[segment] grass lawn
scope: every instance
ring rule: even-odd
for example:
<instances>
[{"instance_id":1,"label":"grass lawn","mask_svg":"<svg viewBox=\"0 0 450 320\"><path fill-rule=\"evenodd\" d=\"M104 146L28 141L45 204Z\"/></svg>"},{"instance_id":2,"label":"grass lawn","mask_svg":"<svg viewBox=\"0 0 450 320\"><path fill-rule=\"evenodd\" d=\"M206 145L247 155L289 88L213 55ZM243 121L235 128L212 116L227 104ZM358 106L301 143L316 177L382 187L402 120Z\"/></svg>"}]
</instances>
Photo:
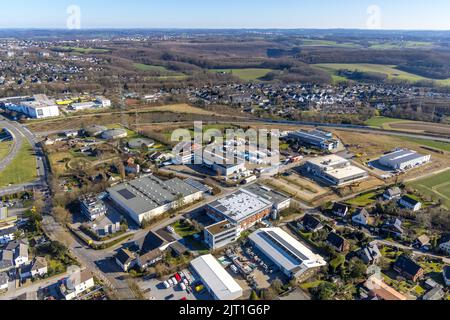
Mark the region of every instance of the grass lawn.
<instances>
[{"instance_id":1,"label":"grass lawn","mask_svg":"<svg viewBox=\"0 0 450 320\"><path fill-rule=\"evenodd\" d=\"M244 81L254 81L259 79L265 76L270 72L274 71L273 69L255 68L246 68L242 69L213 69L209 70L210 72L223 73L230 73Z\"/></svg>"},{"instance_id":2,"label":"grass lawn","mask_svg":"<svg viewBox=\"0 0 450 320\"><path fill-rule=\"evenodd\" d=\"M393 80L397 80L413 82L424 81L424 80L433 81L441 85L450 85L450 79L438 80L427 78L414 74L396 69L396 65L369 64L348 64L331 63L327 64L316 64L311 66L318 68L327 72L331 75L337 75L338 70L347 70L364 72L371 73L379 73L387 75L388 79Z\"/></svg>"},{"instance_id":3,"label":"grass lawn","mask_svg":"<svg viewBox=\"0 0 450 320\"><path fill-rule=\"evenodd\" d=\"M4 142L0 142L0 160L5 158L9 153L13 144L13 142L11 141L2 141Z\"/></svg>"},{"instance_id":4,"label":"grass lawn","mask_svg":"<svg viewBox=\"0 0 450 320\"><path fill-rule=\"evenodd\" d=\"M198 233L198 229L197 231L193 226L184 224L183 222L179 220L174 224L172 226L177 234L183 238L191 236Z\"/></svg>"},{"instance_id":5,"label":"grass lawn","mask_svg":"<svg viewBox=\"0 0 450 320\"><path fill-rule=\"evenodd\" d=\"M30 182L37 178L37 174L36 161L33 150L31 146L28 142L24 140L21 148L18 153L16 157L0 174L0 187L8 186L10 184L20 184Z\"/></svg>"},{"instance_id":6,"label":"grass lawn","mask_svg":"<svg viewBox=\"0 0 450 320\"><path fill-rule=\"evenodd\" d=\"M441 173L421 180L414 181L410 183L407 183L407 186L418 190L422 194L430 196L434 199L441 199L446 207L450 209L450 170Z\"/></svg>"},{"instance_id":7,"label":"grass lawn","mask_svg":"<svg viewBox=\"0 0 450 320\"><path fill-rule=\"evenodd\" d=\"M401 119L392 118L381 116L377 116L370 119L365 122L366 125L372 127L384 128L385 127L384 125L386 124L399 122L406 121Z\"/></svg>"},{"instance_id":8,"label":"grass lawn","mask_svg":"<svg viewBox=\"0 0 450 320\"><path fill-rule=\"evenodd\" d=\"M347 204L353 206L364 207L368 206L372 204L377 200L375 199L377 195L376 193L372 192L373 193L368 193L360 196L351 200L347 201Z\"/></svg>"},{"instance_id":9,"label":"grass lawn","mask_svg":"<svg viewBox=\"0 0 450 320\"><path fill-rule=\"evenodd\" d=\"M401 139L407 141L419 144L425 146L445 151L450 152L450 143L439 141L430 140L413 138L409 137L401 137Z\"/></svg>"},{"instance_id":10,"label":"grass lawn","mask_svg":"<svg viewBox=\"0 0 450 320\"><path fill-rule=\"evenodd\" d=\"M326 281L320 280L316 280L318 281L314 281L301 284L300 287L301 289L306 290L318 287L321 284L325 282Z\"/></svg>"}]
</instances>

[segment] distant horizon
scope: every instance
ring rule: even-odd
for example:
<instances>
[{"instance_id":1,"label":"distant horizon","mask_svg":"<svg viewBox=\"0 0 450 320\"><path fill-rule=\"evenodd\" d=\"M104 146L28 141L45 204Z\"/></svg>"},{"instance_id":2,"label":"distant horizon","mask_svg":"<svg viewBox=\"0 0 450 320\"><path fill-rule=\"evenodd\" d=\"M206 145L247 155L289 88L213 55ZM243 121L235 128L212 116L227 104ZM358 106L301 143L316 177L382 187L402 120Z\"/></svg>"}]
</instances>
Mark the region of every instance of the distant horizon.
<instances>
[{"instance_id":1,"label":"distant horizon","mask_svg":"<svg viewBox=\"0 0 450 320\"><path fill-rule=\"evenodd\" d=\"M450 0L435 0L431 2L424 0L342 0L338 1L328 0L213 0L134 0L120 1L98 0L17 0L14 1L0 1L0 11L5 13L0 22L0 29L69 29L73 28L90 29L207 29L219 30L232 29L290 30L305 29L330 30L334 29L412 31L450 31Z\"/></svg>"}]
</instances>

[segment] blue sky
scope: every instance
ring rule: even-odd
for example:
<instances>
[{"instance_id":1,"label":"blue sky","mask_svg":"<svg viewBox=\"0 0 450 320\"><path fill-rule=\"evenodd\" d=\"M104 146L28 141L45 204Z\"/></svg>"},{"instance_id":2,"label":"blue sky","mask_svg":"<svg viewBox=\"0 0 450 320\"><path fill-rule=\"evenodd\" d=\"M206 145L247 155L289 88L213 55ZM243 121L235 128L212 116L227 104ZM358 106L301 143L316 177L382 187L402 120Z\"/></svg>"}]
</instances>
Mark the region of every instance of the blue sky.
<instances>
[{"instance_id":1,"label":"blue sky","mask_svg":"<svg viewBox=\"0 0 450 320\"><path fill-rule=\"evenodd\" d=\"M367 8L372 5L377 5L380 9L379 28L384 29L419 29L450 30L450 0L276 0L69 0L0 0L0 28L65 28L68 15L66 11L69 5L78 5L81 10L81 28L92 28L124 27L133 28L362 28L367 28L368 15Z\"/></svg>"}]
</instances>

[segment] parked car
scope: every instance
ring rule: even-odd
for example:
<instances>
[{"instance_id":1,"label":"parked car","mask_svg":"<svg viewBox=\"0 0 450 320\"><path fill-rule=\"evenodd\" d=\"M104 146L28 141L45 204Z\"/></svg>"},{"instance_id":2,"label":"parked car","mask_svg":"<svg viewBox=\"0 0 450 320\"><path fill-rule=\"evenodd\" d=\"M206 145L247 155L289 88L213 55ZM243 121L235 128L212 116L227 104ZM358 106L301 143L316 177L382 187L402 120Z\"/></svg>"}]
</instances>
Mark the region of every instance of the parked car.
<instances>
[{"instance_id":1,"label":"parked car","mask_svg":"<svg viewBox=\"0 0 450 320\"><path fill-rule=\"evenodd\" d=\"M174 281L173 283L172 279L171 279L167 280L167 281L170 286L170 287L174 286Z\"/></svg>"},{"instance_id":2,"label":"parked car","mask_svg":"<svg viewBox=\"0 0 450 320\"><path fill-rule=\"evenodd\" d=\"M172 294L168 295L165 299L165 300L169 300L174 298L174 294Z\"/></svg>"},{"instance_id":3,"label":"parked car","mask_svg":"<svg viewBox=\"0 0 450 320\"><path fill-rule=\"evenodd\" d=\"M169 289L171 286L168 281L164 281L163 284L166 289Z\"/></svg>"},{"instance_id":4,"label":"parked car","mask_svg":"<svg viewBox=\"0 0 450 320\"><path fill-rule=\"evenodd\" d=\"M173 276L176 278L177 282L181 282L182 280L181 276L177 273Z\"/></svg>"},{"instance_id":5,"label":"parked car","mask_svg":"<svg viewBox=\"0 0 450 320\"><path fill-rule=\"evenodd\" d=\"M174 285L178 284L178 282L176 278L174 277L171 278L171 279Z\"/></svg>"},{"instance_id":6,"label":"parked car","mask_svg":"<svg viewBox=\"0 0 450 320\"><path fill-rule=\"evenodd\" d=\"M186 286L182 281L180 284L180 287L182 291L186 291L187 287Z\"/></svg>"}]
</instances>

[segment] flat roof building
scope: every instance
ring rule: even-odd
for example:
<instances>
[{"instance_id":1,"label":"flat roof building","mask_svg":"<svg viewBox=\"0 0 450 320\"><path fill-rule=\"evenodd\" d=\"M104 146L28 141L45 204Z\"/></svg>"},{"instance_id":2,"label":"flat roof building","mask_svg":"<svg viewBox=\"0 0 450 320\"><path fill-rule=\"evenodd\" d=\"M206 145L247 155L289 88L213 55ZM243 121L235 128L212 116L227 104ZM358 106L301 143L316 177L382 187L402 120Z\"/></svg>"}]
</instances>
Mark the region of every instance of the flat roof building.
<instances>
[{"instance_id":1,"label":"flat roof building","mask_svg":"<svg viewBox=\"0 0 450 320\"><path fill-rule=\"evenodd\" d=\"M50 99L44 94L37 94L33 96L33 97L18 101L15 103L8 103L4 105L7 109L23 113L32 118L38 119L52 117L56 117L60 115L59 109L54 100Z\"/></svg>"},{"instance_id":2,"label":"flat roof building","mask_svg":"<svg viewBox=\"0 0 450 320\"><path fill-rule=\"evenodd\" d=\"M260 221L271 214L273 205L273 202L258 196L244 189L242 189L215 201L207 205L206 208L207 214L217 221L227 220L234 225L236 225L238 234L243 231L253 226L256 222Z\"/></svg>"},{"instance_id":3,"label":"flat roof building","mask_svg":"<svg viewBox=\"0 0 450 320\"><path fill-rule=\"evenodd\" d=\"M203 284L215 300L236 300L243 296L243 290L233 278L212 255L204 255L191 261L191 266L193 270L201 279Z\"/></svg>"},{"instance_id":4,"label":"flat roof building","mask_svg":"<svg viewBox=\"0 0 450 320\"><path fill-rule=\"evenodd\" d=\"M134 180L117 185L107 190L111 199L128 214L136 223L141 224L144 220L151 219L172 209L176 209L181 205L192 203L202 198L202 192L177 178L164 181L152 175L148 175Z\"/></svg>"},{"instance_id":5,"label":"flat roof building","mask_svg":"<svg viewBox=\"0 0 450 320\"><path fill-rule=\"evenodd\" d=\"M298 142L308 145L316 147L323 150L327 150L331 151L339 147L339 140L333 138L332 133L320 130L304 131L306 130L301 130L293 132L288 134L288 139L296 140Z\"/></svg>"},{"instance_id":6,"label":"flat roof building","mask_svg":"<svg viewBox=\"0 0 450 320\"><path fill-rule=\"evenodd\" d=\"M368 173L364 170L351 164L350 160L334 155L315 158L307 161L305 165L307 172L311 173L317 177L321 178L331 185L340 186L348 184L368 178Z\"/></svg>"},{"instance_id":7,"label":"flat roof building","mask_svg":"<svg viewBox=\"0 0 450 320\"><path fill-rule=\"evenodd\" d=\"M291 199L290 197L276 190L274 190L264 185L256 183L245 187L244 189L252 193L273 203L273 207L279 212L286 209L290 208Z\"/></svg>"},{"instance_id":8,"label":"flat roof building","mask_svg":"<svg viewBox=\"0 0 450 320\"><path fill-rule=\"evenodd\" d=\"M278 266L285 275L291 278L295 278L301 281L305 280L311 276L317 269L326 265L325 260L319 255L314 253L304 245L280 228L268 228L266 229L260 229L256 231L249 236L249 239L254 246L265 256Z\"/></svg>"},{"instance_id":9,"label":"flat roof building","mask_svg":"<svg viewBox=\"0 0 450 320\"><path fill-rule=\"evenodd\" d=\"M431 155L424 155L420 154L415 151L406 149L398 149L394 151L383 156L377 161L382 165L395 170L406 170L423 165L431 161Z\"/></svg>"}]
</instances>

